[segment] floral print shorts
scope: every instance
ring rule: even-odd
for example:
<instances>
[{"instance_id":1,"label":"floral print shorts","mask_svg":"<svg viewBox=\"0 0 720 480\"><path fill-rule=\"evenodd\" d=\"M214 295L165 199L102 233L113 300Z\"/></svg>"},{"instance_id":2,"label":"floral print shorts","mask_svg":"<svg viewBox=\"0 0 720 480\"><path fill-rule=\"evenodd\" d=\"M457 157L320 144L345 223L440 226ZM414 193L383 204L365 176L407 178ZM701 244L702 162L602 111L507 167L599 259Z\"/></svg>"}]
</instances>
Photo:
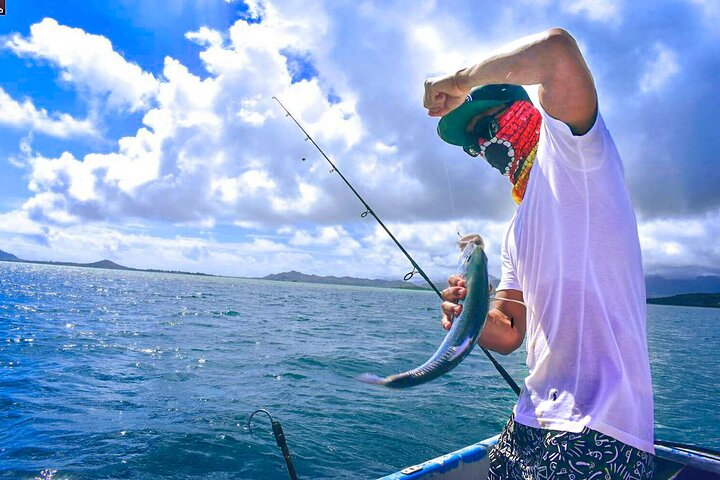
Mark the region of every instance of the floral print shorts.
<instances>
[{"instance_id":1,"label":"floral print shorts","mask_svg":"<svg viewBox=\"0 0 720 480\"><path fill-rule=\"evenodd\" d=\"M529 427L515 422L512 416L501 435L495 448L490 451L490 468L487 480L649 480L653 478L655 457L651 454L630 446L604 434L585 428L579 433L575 433Z\"/></svg>"}]
</instances>

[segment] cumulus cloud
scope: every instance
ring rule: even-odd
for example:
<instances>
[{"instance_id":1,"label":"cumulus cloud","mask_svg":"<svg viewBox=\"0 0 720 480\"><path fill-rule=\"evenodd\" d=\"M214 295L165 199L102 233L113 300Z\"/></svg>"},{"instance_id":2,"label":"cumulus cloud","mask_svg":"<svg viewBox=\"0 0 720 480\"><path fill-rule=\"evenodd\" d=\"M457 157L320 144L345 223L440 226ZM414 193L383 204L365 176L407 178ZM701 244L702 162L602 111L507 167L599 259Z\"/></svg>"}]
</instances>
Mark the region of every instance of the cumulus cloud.
<instances>
[{"instance_id":1,"label":"cumulus cloud","mask_svg":"<svg viewBox=\"0 0 720 480\"><path fill-rule=\"evenodd\" d=\"M352 225L352 231L340 225L303 228L288 224L264 235L238 235L239 240L221 242L214 240L212 235L200 236L173 235L163 238L149 234L143 225L112 226L100 222L89 224L65 222L60 217L52 224L32 218L37 196L26 209L0 215L0 243L3 249L24 258L62 261L91 262L106 258L131 267L194 271L236 276L262 276L282 270L299 270L307 273L400 279L411 270L411 264L380 227L370 221ZM418 263L432 279L441 280L457 271L457 224L452 222L424 222L420 224L393 223L388 226ZM506 223L465 221L461 225L469 231L482 231L490 258L491 273L499 276L499 247ZM420 276L412 280L420 282ZM248 231L240 228L239 233Z\"/></svg>"},{"instance_id":2,"label":"cumulus cloud","mask_svg":"<svg viewBox=\"0 0 720 480\"><path fill-rule=\"evenodd\" d=\"M321 38L323 12L307 12L293 20L280 15L272 5L257 4L262 9L263 23L239 21L228 32L225 46L219 33L206 28L188 34L188 38L207 46L200 54L210 75L205 78L194 75L180 61L167 57L159 81L115 53L109 40L47 19L33 26L28 40L15 34L7 44L14 52L49 59L58 64L66 81L109 94L108 103L122 103L136 109L145 105L151 95L155 106L147 111L136 134L119 139L115 153L90 153L79 159L67 152L56 158L32 160L31 188L38 196L52 192L54 201L36 201L35 214L53 217L52 207L65 208L65 218L90 219L137 217L177 222L196 222L220 220L251 221L261 218L276 222L296 215L310 216L317 211L324 196L322 189L304 177L317 172L317 167L298 169L287 168L288 145L300 154L301 134L292 128L271 97L278 94L317 138L343 152L357 144L364 131L356 111L352 92L343 92L339 100L329 101L328 92L316 78L293 82L287 59L281 52L291 46L294 50L310 51ZM71 51L67 47L72 43L85 44L89 47ZM94 61L103 56L109 57L104 64ZM100 70L112 72L95 78ZM49 42L55 33L60 39Z\"/></svg>"},{"instance_id":3,"label":"cumulus cloud","mask_svg":"<svg viewBox=\"0 0 720 480\"><path fill-rule=\"evenodd\" d=\"M60 69L62 79L93 95L107 97L108 105L115 108L127 108L134 110L145 108L151 100L157 87L157 82L152 74L145 72L137 65L127 61L113 49L111 42L105 36L88 33L81 29L61 25L53 18L47 18L31 26L29 38L18 34L13 35L6 41L5 46L18 55L46 61Z\"/></svg>"},{"instance_id":4,"label":"cumulus cloud","mask_svg":"<svg viewBox=\"0 0 720 480\"><path fill-rule=\"evenodd\" d=\"M56 113L50 114L44 109L38 109L29 98L21 103L13 99L5 90L0 87L0 123L19 129L29 130L43 133L54 137L65 138L79 136L94 136L98 133L90 120L78 120L65 113Z\"/></svg>"},{"instance_id":5,"label":"cumulus cloud","mask_svg":"<svg viewBox=\"0 0 720 480\"><path fill-rule=\"evenodd\" d=\"M677 54L672 49L659 42L654 45L655 58L648 60L645 72L639 80L640 90L644 93L655 92L661 90L668 81L680 71Z\"/></svg>"},{"instance_id":6,"label":"cumulus cloud","mask_svg":"<svg viewBox=\"0 0 720 480\"><path fill-rule=\"evenodd\" d=\"M204 26L197 31L186 33L185 38L194 42L202 46L207 46L222 47L223 39L222 33Z\"/></svg>"},{"instance_id":7,"label":"cumulus cloud","mask_svg":"<svg viewBox=\"0 0 720 480\"><path fill-rule=\"evenodd\" d=\"M84 221L133 217L191 224L223 222L259 222L276 225L296 220L330 222L356 215L359 206L338 178L323 173L329 168L271 98L277 95L334 159L345 174L361 184L373 203L390 206L382 214L387 217L418 216L447 217L447 207L432 199L440 192L447 198L448 181L437 185L438 174L445 175L445 165L438 161L439 150L448 149L426 134L415 120L422 113L417 94L393 81L377 88L375 96L366 94L367 85L354 79L368 78L367 65L356 64L347 70L341 58L354 55L350 42L328 43L333 37L330 14L319 4L310 8L291 3L249 2L252 21L237 20L226 33L204 27L186 34L187 39L203 47L199 55L209 75L195 76L177 59L166 58L162 74L156 79L116 54L109 39L46 19L31 27L31 36L13 35L6 45L17 53L50 60L60 68L63 78L82 88L89 88L96 68L115 73L102 75L92 88L108 94L108 101L140 108L152 100L135 135L120 138L116 152L90 153L78 158L70 152L32 162L31 187L35 194L52 193L54 201L39 201L34 214L60 218L51 211L54 206L65 209L63 218ZM398 70L410 75L419 90L425 74L417 68L420 64L439 71L459 64L462 58L443 55L449 45L467 33L459 29L447 40L436 26L406 18L396 34L410 56ZM501 209L484 208L498 216L510 211L512 203L497 178L485 190L504 191ZM454 178L459 195L478 189L462 173ZM88 46L80 56L66 52L67 38ZM312 66L310 77L297 80L298 61ZM367 39L366 22L360 19L351 26ZM148 88L125 88L116 82L119 77ZM97 64L91 60L101 53L115 63ZM463 159L460 171L477 168L479 164ZM471 57L491 48L489 44L470 49ZM401 136L396 135L402 122L412 126ZM388 13L391 18L404 19L400 8ZM371 7L363 6L362 17L374 15ZM390 109L388 99L394 99L401 108ZM460 202L460 213L475 208ZM48 39L56 32L61 40L54 44ZM365 47L374 50L379 45L365 42Z\"/></svg>"},{"instance_id":8,"label":"cumulus cloud","mask_svg":"<svg viewBox=\"0 0 720 480\"><path fill-rule=\"evenodd\" d=\"M627 2L562 2L559 12L553 2L526 2L521 16L517 4L498 5L494 20L478 30L475 13L460 16L433 2L417 2L411 10L402 4L305 4L281 1L248 1L248 14L228 28L201 26L184 34L184 41L194 44L205 71L191 70L184 59L165 58L162 71L153 76L119 53L108 38L46 19L31 27L30 34L9 36L5 46L16 54L50 63L67 83L116 109L132 110L143 115L134 132L117 140L116 147L89 153L72 150L44 157L40 151L27 156L29 186L33 195L18 212L40 225L73 233L94 222L151 222L197 228L233 225L257 239L231 245L249 253L245 256L215 256L214 249L230 255L220 242L188 238L188 248L173 254L177 261L232 262L234 274L278 270L262 256L268 254L310 273L333 272L364 275L358 265L375 272L405 273L409 264L370 219L358 219L364 208L271 97L278 96L424 267L445 274L454 268L456 230L487 235L492 254L499 254L498 240L515 207L509 195L509 183L481 162L439 141L435 135L436 120L427 117L421 105L423 79L474 63L507 42L549 26L567 26L575 34L594 73L602 111L625 160L628 182L642 222L675 221L680 214L692 219L720 209L719 180L708 155L720 147L706 116L717 109L714 74L696 66L718 57L716 44L680 43L687 49L680 64L678 37L638 34L636 17L661 30L669 12ZM670 233L668 223L643 233L649 264L660 269L663 258L704 264ZM693 89L676 96L662 95L673 83L692 81ZM694 32L691 20L679 18L685 32ZM60 114L46 114L49 120L60 121ZM682 240L694 246L697 237ZM464 11L476 12L469 1ZM666 188L658 197L658 184Z\"/></svg>"},{"instance_id":9,"label":"cumulus cloud","mask_svg":"<svg viewBox=\"0 0 720 480\"><path fill-rule=\"evenodd\" d=\"M582 15L586 17L590 20L605 23L616 24L620 22L622 18L621 13L621 2L618 0L572 0L563 2L563 10L569 13L577 15Z\"/></svg>"},{"instance_id":10,"label":"cumulus cloud","mask_svg":"<svg viewBox=\"0 0 720 480\"><path fill-rule=\"evenodd\" d=\"M647 273L665 274L684 270L698 275L709 274L720 275L720 247L714 239L720 238L720 210L700 216L680 219L676 218L663 218L641 223L639 230L643 255Z\"/></svg>"},{"instance_id":11,"label":"cumulus cloud","mask_svg":"<svg viewBox=\"0 0 720 480\"><path fill-rule=\"evenodd\" d=\"M720 28L718 28L718 22L720 19L720 4L714 0L688 0L689 3L697 7L707 28L716 34L720 33Z\"/></svg>"}]
</instances>

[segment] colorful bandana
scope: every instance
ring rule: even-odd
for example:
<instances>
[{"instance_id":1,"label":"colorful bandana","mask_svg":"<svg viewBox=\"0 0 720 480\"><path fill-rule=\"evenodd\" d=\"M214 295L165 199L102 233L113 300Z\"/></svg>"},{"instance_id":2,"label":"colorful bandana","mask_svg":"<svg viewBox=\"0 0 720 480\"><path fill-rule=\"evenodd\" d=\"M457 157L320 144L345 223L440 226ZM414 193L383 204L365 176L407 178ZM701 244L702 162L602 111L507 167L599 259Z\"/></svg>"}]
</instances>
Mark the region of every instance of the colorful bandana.
<instances>
[{"instance_id":1,"label":"colorful bandana","mask_svg":"<svg viewBox=\"0 0 720 480\"><path fill-rule=\"evenodd\" d=\"M484 118L479 121L475 126L473 135L479 147L478 153L484 157L492 166L508 177L513 186L512 193L514 200L519 204L523 199L531 168L536 156L541 124L541 113L528 101L521 100L513 103L497 116Z\"/></svg>"}]
</instances>

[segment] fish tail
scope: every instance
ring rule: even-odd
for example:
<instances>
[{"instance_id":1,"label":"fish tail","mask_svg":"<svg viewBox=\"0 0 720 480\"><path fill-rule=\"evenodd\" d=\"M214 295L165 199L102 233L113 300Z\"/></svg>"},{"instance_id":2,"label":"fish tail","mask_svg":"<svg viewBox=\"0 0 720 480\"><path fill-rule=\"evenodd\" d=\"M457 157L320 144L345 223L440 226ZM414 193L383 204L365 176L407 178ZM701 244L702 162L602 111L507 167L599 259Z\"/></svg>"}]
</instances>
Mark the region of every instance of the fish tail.
<instances>
[{"instance_id":1,"label":"fish tail","mask_svg":"<svg viewBox=\"0 0 720 480\"><path fill-rule=\"evenodd\" d=\"M374 374L366 373L358 376L357 379L358 380L365 383L379 385L387 385L387 379Z\"/></svg>"}]
</instances>

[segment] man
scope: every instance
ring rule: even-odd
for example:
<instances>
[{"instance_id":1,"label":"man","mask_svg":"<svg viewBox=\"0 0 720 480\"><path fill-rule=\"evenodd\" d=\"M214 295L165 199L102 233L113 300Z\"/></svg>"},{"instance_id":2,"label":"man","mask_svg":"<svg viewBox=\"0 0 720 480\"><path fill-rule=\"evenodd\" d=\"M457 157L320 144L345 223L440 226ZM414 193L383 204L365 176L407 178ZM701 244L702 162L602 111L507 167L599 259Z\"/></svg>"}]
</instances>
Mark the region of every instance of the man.
<instances>
[{"instance_id":1,"label":"man","mask_svg":"<svg viewBox=\"0 0 720 480\"><path fill-rule=\"evenodd\" d=\"M645 291L636 221L624 180L621 160L600 114L593 79L574 39L563 29L554 29L522 39L478 64L449 75L426 80L424 103L429 115L442 117L437 130L443 140L461 147L472 156L480 155L511 180L513 197L519 204L502 245L502 275L496 297L524 301L527 307L496 299L479 340L481 346L506 354L520 347L527 332L527 364L529 371L513 414L491 455L490 479L548 478L652 478L654 462L652 389L645 331ZM457 303L466 295L464 280L454 275L443 293L442 326L447 329L463 307ZM534 107L520 85L538 84L540 104Z\"/></svg>"}]
</instances>

